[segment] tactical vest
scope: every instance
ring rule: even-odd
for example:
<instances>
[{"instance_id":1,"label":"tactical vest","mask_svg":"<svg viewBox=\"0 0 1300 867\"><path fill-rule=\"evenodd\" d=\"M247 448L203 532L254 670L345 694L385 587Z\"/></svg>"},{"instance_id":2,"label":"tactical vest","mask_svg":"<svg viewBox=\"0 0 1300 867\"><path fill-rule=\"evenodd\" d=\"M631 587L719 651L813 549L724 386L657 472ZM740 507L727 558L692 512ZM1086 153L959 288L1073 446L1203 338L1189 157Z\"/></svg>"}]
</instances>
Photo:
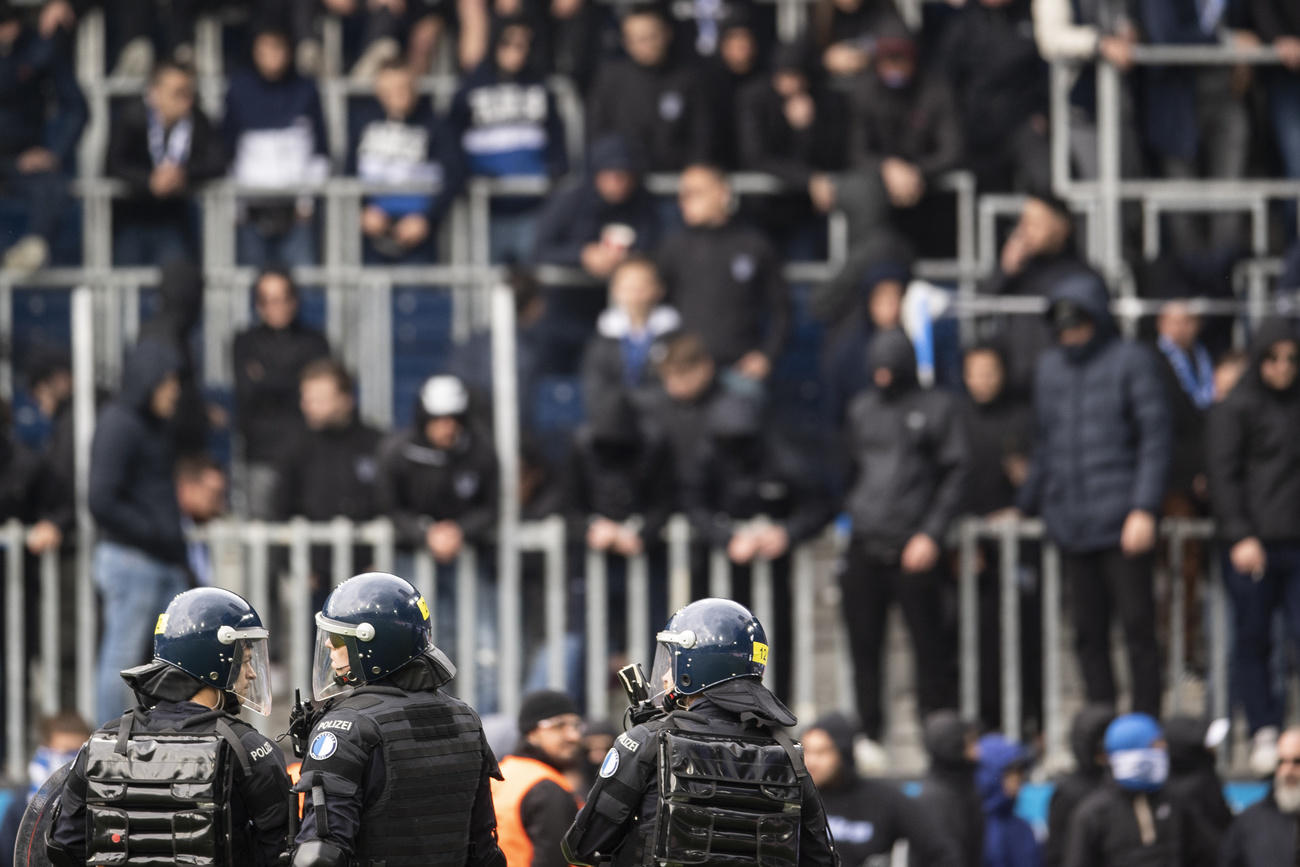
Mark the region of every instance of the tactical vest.
<instances>
[{"instance_id":1,"label":"tactical vest","mask_svg":"<svg viewBox=\"0 0 1300 867\"><path fill-rule=\"evenodd\" d=\"M658 806L653 837L648 841L646 865L676 865L707 864L711 867L798 867L802 801L801 785L788 746L761 730L736 728L732 731L691 727L670 718L669 725L658 735Z\"/></svg>"},{"instance_id":2,"label":"tactical vest","mask_svg":"<svg viewBox=\"0 0 1300 867\"><path fill-rule=\"evenodd\" d=\"M469 842L469 824L483 770L482 735L476 715L467 705L437 692L407 692L391 687L364 687L343 699L339 706L352 708L367 715L379 729L386 784L378 800L364 806L353 862L396 867L423 865L460 865L465 863Z\"/></svg>"},{"instance_id":3,"label":"tactical vest","mask_svg":"<svg viewBox=\"0 0 1300 867\"><path fill-rule=\"evenodd\" d=\"M87 863L95 865L137 865L141 867L170 867L176 865L227 867L231 862L231 828L230 805L235 764L247 765L248 757L227 723L205 713L175 730L159 732L133 729L133 711L122 716L117 733L98 733L88 741L86 767Z\"/></svg>"}]
</instances>

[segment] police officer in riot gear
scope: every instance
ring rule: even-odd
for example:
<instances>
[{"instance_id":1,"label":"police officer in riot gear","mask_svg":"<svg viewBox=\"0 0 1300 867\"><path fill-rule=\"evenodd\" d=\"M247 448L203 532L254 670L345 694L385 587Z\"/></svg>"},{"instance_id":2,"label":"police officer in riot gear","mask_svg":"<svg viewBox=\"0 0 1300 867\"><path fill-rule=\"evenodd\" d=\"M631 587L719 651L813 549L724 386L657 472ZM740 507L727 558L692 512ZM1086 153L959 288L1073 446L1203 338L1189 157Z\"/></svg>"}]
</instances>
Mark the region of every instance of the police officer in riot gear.
<instances>
[{"instance_id":1,"label":"police officer in riot gear","mask_svg":"<svg viewBox=\"0 0 1300 867\"><path fill-rule=\"evenodd\" d=\"M407 865L465 865L469 867L506 867L496 840L496 824L489 779L501 777L476 713L465 703L440 690L455 675L455 667L433 643L428 606L413 586L395 575L369 572L352 578L335 588L316 617L317 645L313 682L314 698L325 703L310 732L297 791L306 793L306 806L292 861L294 867L400 867Z\"/></svg>"},{"instance_id":2,"label":"police officer in riot gear","mask_svg":"<svg viewBox=\"0 0 1300 867\"><path fill-rule=\"evenodd\" d=\"M650 682L662 688L657 698L668 712L637 725L618 737L606 756L586 803L562 842L565 856L572 864L591 865L608 858L614 866L699 864L728 867L839 865L822 806L798 748L783 731L797 722L795 717L761 682L769 652L763 625L743 605L724 599L703 599L680 609L657 636L658 648Z\"/></svg>"},{"instance_id":3,"label":"police officer in riot gear","mask_svg":"<svg viewBox=\"0 0 1300 867\"><path fill-rule=\"evenodd\" d=\"M288 846L290 785L282 752L255 729L235 716L241 705L266 716L271 708L267 633L256 611L240 596L218 588L200 588L177 594L156 621L153 662L121 672L139 704L93 734L71 766L45 843L49 861L59 867L92 864L163 865L190 863L226 867L275 865Z\"/></svg>"}]
</instances>

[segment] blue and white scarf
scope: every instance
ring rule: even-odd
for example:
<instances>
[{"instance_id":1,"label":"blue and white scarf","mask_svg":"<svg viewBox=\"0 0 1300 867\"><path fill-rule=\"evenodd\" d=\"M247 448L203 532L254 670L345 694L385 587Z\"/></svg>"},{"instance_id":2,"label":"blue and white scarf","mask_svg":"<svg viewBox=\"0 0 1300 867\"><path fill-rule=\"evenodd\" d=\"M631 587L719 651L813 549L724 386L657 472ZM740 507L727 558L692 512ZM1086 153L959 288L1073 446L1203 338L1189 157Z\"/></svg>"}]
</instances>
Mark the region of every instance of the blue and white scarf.
<instances>
[{"instance_id":1,"label":"blue and white scarf","mask_svg":"<svg viewBox=\"0 0 1300 867\"><path fill-rule=\"evenodd\" d=\"M1212 404L1214 395L1213 366L1208 352L1203 345L1196 343L1191 352L1191 356L1166 337L1161 336L1158 341L1158 346L1168 360L1182 387L1199 409L1205 410Z\"/></svg>"}]
</instances>

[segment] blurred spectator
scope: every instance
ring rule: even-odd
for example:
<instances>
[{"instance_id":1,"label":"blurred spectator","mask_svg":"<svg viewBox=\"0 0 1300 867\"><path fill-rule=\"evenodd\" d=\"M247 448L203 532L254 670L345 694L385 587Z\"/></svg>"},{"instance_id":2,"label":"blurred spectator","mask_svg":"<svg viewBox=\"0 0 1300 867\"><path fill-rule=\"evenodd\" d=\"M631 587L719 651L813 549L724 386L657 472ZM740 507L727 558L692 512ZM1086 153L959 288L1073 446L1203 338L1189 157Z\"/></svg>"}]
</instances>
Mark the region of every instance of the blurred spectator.
<instances>
[{"instance_id":1,"label":"blurred spectator","mask_svg":"<svg viewBox=\"0 0 1300 867\"><path fill-rule=\"evenodd\" d=\"M917 45L904 27L888 28L876 42L869 73L855 86L850 100L848 157L853 171L833 179L833 202L847 214L851 248L868 239L903 212L919 207L938 176L956 167L962 155L962 133L951 90L941 74L930 73L919 62ZM830 210L824 200L821 209Z\"/></svg>"},{"instance_id":2,"label":"blurred spectator","mask_svg":"<svg viewBox=\"0 0 1300 867\"><path fill-rule=\"evenodd\" d=\"M709 113L713 128L712 157L722 166L730 170L739 166L739 143L736 110L738 94L763 72L759 43L755 30L751 5L736 2L718 3L708 0L691 4L696 10L715 9L723 13L717 24L717 55L703 61L705 80L712 104Z\"/></svg>"},{"instance_id":3,"label":"blurred spectator","mask_svg":"<svg viewBox=\"0 0 1300 867\"><path fill-rule=\"evenodd\" d=\"M1017 224L1003 245L996 272L978 288L982 294L1005 296L1047 297L1055 286L1068 276L1089 269L1078 251L1072 216L1066 203L1047 192L1041 191L1030 194L1025 201ZM1033 317L1010 315L992 323L1007 350L1008 384L1014 391L1030 394L1039 355L1052 343L1051 329Z\"/></svg>"},{"instance_id":4,"label":"blurred spectator","mask_svg":"<svg viewBox=\"0 0 1300 867\"><path fill-rule=\"evenodd\" d=\"M1232 179L1244 177L1250 146L1250 121L1244 95L1250 79L1249 66L1235 72L1230 66L1195 66L1149 67L1145 81L1145 136L1165 175L1172 178L1207 178ZM1216 45L1228 36L1223 18L1232 4L1225 2L1198 2L1194 0L1142 0L1138 5L1144 39L1155 45ZM1205 250L1207 239L1211 250L1233 249L1241 240L1241 219L1237 213L1219 212L1212 219L1208 238L1198 229L1196 215L1185 213L1172 216L1169 221L1175 251L1188 254ZM1253 34L1237 33L1232 37L1241 45L1259 44Z\"/></svg>"},{"instance_id":5,"label":"blurred spectator","mask_svg":"<svg viewBox=\"0 0 1300 867\"><path fill-rule=\"evenodd\" d=\"M524 16L517 15L496 21L493 49L481 65L464 80L452 103L448 122L466 155L470 174L492 178L502 177L561 178L567 170L566 137L555 97L537 65L534 28ZM538 199L526 197L495 197L491 203L489 250L491 262L523 262L530 256L534 243Z\"/></svg>"},{"instance_id":6,"label":"blurred spectator","mask_svg":"<svg viewBox=\"0 0 1300 867\"><path fill-rule=\"evenodd\" d=\"M515 749L500 762L503 779L491 780L492 797L496 812L498 841L507 865L529 865L533 867L563 867L567 863L561 851L561 840L577 813L578 801L566 773L577 765L580 755L584 725L576 704L564 693L546 690L523 696L518 719L519 740Z\"/></svg>"},{"instance_id":7,"label":"blurred spectator","mask_svg":"<svg viewBox=\"0 0 1300 867\"><path fill-rule=\"evenodd\" d=\"M1300 7L1289 0L1251 0L1249 8L1253 25L1260 39L1277 51L1283 67L1260 72L1266 78L1273 131L1286 176L1293 179L1300 178ZM1291 224L1287 237L1295 237L1294 203L1290 203L1289 219Z\"/></svg>"},{"instance_id":8,"label":"blurred spectator","mask_svg":"<svg viewBox=\"0 0 1300 867\"><path fill-rule=\"evenodd\" d=\"M455 561L465 545L485 542L497 523L498 467L492 440L469 423L469 396L463 384L453 376L433 376L424 383L416 400L414 428L380 456L377 484L379 510L394 521L401 545L427 547L439 564Z\"/></svg>"},{"instance_id":9,"label":"blurred spectator","mask_svg":"<svg viewBox=\"0 0 1300 867\"><path fill-rule=\"evenodd\" d=\"M656 254L669 302L680 311L684 328L700 335L717 363L728 369L725 374L757 384L767 379L788 335L790 316L788 293L776 254L763 234L734 222L730 212L732 194L726 176L713 166L693 165L680 175L679 202L686 227L666 240Z\"/></svg>"},{"instance_id":10,"label":"blurred spectator","mask_svg":"<svg viewBox=\"0 0 1300 867\"><path fill-rule=\"evenodd\" d=\"M976 729L950 709L930 713L924 720L923 740L930 762L916 805L924 815L936 817L935 830L957 853L957 863L963 867L979 867L983 866L984 836L984 816L981 796L975 784L975 773L979 759ZM929 863L910 853L909 867L925 867Z\"/></svg>"},{"instance_id":11,"label":"blurred spectator","mask_svg":"<svg viewBox=\"0 0 1300 867\"><path fill-rule=\"evenodd\" d=\"M684 54L695 59L726 61L728 31L735 26L745 28L754 44L751 49L756 60L760 48L755 37L755 19L763 15L754 0L723 0L719 2L691 0L691 2L667 6L674 23L674 41Z\"/></svg>"},{"instance_id":12,"label":"blurred spectator","mask_svg":"<svg viewBox=\"0 0 1300 867\"><path fill-rule=\"evenodd\" d=\"M1017 800L1032 763L1028 750L1022 745L996 733L982 736L978 743L979 764L976 774L977 785L983 801L985 822L983 866L988 867L1039 867L1042 863L1041 853L1033 829L1027 821L1016 814Z\"/></svg>"},{"instance_id":13,"label":"blurred spectator","mask_svg":"<svg viewBox=\"0 0 1300 867\"><path fill-rule=\"evenodd\" d=\"M74 0L73 8L79 7L82 15L92 5L100 5L113 26L111 30L121 48L113 75L140 78L146 77L156 62L173 61L191 65L195 59L194 43L198 18L209 4L190 0L162 3L151 0ZM46 24L43 15L41 23L43 31Z\"/></svg>"},{"instance_id":14,"label":"blurred spectator","mask_svg":"<svg viewBox=\"0 0 1300 867\"><path fill-rule=\"evenodd\" d=\"M1276 318L1264 321L1252 342L1250 367L1226 399L1209 414L1206 436L1210 496L1219 538L1230 548L1224 573L1234 617L1233 679L1235 695L1240 698L1254 743L1250 764L1257 774L1265 774L1275 761L1273 750L1284 715L1284 695L1279 692L1273 666L1272 620L1281 610L1293 635L1300 626L1300 608L1294 601L1300 590L1300 478L1294 470L1300 463L1300 387L1297 381L1297 358L1300 353L1300 340L1291 322Z\"/></svg>"},{"instance_id":15,"label":"blurred spectator","mask_svg":"<svg viewBox=\"0 0 1300 867\"><path fill-rule=\"evenodd\" d=\"M1217 851L1233 819L1233 813L1224 799L1224 784L1216 769L1216 752L1228 733L1228 719L1211 723L1199 718L1177 715L1167 719L1164 725L1169 754L1169 779L1165 790L1188 811L1192 820L1213 843L1212 851Z\"/></svg>"},{"instance_id":16,"label":"blurred spectator","mask_svg":"<svg viewBox=\"0 0 1300 867\"><path fill-rule=\"evenodd\" d=\"M408 68L394 61L383 66L375 77L375 100L352 114L353 131L348 170L363 182L397 187L410 183L433 183L437 192L390 192L366 197L360 225L367 242L366 258L373 261L418 259L431 260L435 257L436 228L448 212L464 184L464 162L452 131L436 119L430 101L417 93L415 79Z\"/></svg>"},{"instance_id":17,"label":"blurred spectator","mask_svg":"<svg viewBox=\"0 0 1300 867\"><path fill-rule=\"evenodd\" d=\"M588 344L583 360L582 371L584 404L592 407L603 396L613 392L627 392L639 409L647 409L659 385L652 366L657 344L680 328L680 317L674 308L661 304L664 289L653 261L634 254L618 266L611 280L609 290L611 305L601 316L597 325L597 333Z\"/></svg>"},{"instance_id":18,"label":"blurred spectator","mask_svg":"<svg viewBox=\"0 0 1300 867\"><path fill-rule=\"evenodd\" d=\"M481 62L487 45L488 5L484 0L414 0L408 3L401 0L324 0L325 11L342 18L345 31L357 37L361 54L349 73L355 82L369 81L382 65L400 61L409 66L416 75L428 74L444 36L451 29L451 42L456 45L456 66L463 70L471 70ZM401 58L405 46L407 57Z\"/></svg>"},{"instance_id":19,"label":"blurred spectator","mask_svg":"<svg viewBox=\"0 0 1300 867\"><path fill-rule=\"evenodd\" d=\"M0 821L0 867L13 867L15 860L15 848L21 820L30 800L53 773L73 761L91 733L89 727L74 711L64 711L40 721L40 743L27 767L27 786L20 791L15 791ZM28 863L24 852L23 866Z\"/></svg>"},{"instance_id":20,"label":"blurred spectator","mask_svg":"<svg viewBox=\"0 0 1300 867\"><path fill-rule=\"evenodd\" d=\"M288 192L285 199L259 198L244 205L237 238L240 263L261 267L275 262L291 268L313 264L318 260L313 222L314 203L309 195L294 199L289 191L324 180L329 173L325 128L319 93L315 82L299 75L291 66L290 46L285 32L268 27L255 34L252 45L252 68L234 72L227 90L223 126L227 150L233 156L232 175L238 184Z\"/></svg>"},{"instance_id":21,"label":"blurred spectator","mask_svg":"<svg viewBox=\"0 0 1300 867\"><path fill-rule=\"evenodd\" d=\"M1043 854L1045 867L1061 867L1064 863L1068 833L1075 811L1089 796L1107 783L1107 761L1103 743L1106 730L1115 715L1113 707L1106 704L1086 705L1074 718L1070 733L1070 746L1075 762L1075 769L1056 782L1048 805L1047 834Z\"/></svg>"},{"instance_id":22,"label":"blurred spectator","mask_svg":"<svg viewBox=\"0 0 1300 867\"><path fill-rule=\"evenodd\" d=\"M42 473L41 461L39 456L20 442L14 435L11 411L8 403L0 398L0 523L15 519L25 524L35 520ZM15 552L7 552L5 556L13 556Z\"/></svg>"},{"instance_id":23,"label":"blurred spectator","mask_svg":"<svg viewBox=\"0 0 1300 867\"><path fill-rule=\"evenodd\" d=\"M579 95L584 95L589 91L594 73L609 44L616 40L608 5L591 0L553 0L548 5L547 14L536 22L542 37L539 47L545 59L544 68L548 74L563 76L573 83Z\"/></svg>"},{"instance_id":24,"label":"blurred spectator","mask_svg":"<svg viewBox=\"0 0 1300 867\"><path fill-rule=\"evenodd\" d=\"M75 490L75 449L72 404L73 382L71 372L71 362L64 350L49 346L37 346L30 351L26 365L27 391L41 414L50 424L50 433L42 458L41 478L38 484L37 522L28 532L26 544L29 551L37 555L60 546L65 538L76 531Z\"/></svg>"},{"instance_id":25,"label":"blurred spectator","mask_svg":"<svg viewBox=\"0 0 1300 867\"><path fill-rule=\"evenodd\" d=\"M588 421L576 431L565 477L573 538L585 538L586 549L629 557L636 556L657 543L674 507L673 475L669 445L660 432L643 430L626 394L614 389L588 403Z\"/></svg>"},{"instance_id":26,"label":"blurred spectator","mask_svg":"<svg viewBox=\"0 0 1300 867\"><path fill-rule=\"evenodd\" d=\"M664 389L648 413L649 418L664 431L670 442L677 489L680 495L691 478L697 447L707 439L709 415L714 404L732 391L718 378L716 365L700 337L693 333L680 333L665 341L663 353L655 365Z\"/></svg>"},{"instance_id":27,"label":"blurred spectator","mask_svg":"<svg viewBox=\"0 0 1300 867\"><path fill-rule=\"evenodd\" d=\"M903 23L896 6L891 0L819 0L813 11L813 21L816 44L821 53L821 63L832 76L839 78L853 78L866 70L873 55L876 37L882 29Z\"/></svg>"},{"instance_id":28,"label":"blurred spectator","mask_svg":"<svg viewBox=\"0 0 1300 867\"><path fill-rule=\"evenodd\" d=\"M807 234L806 226L813 221L815 213L829 210L834 193L828 173L844 168L846 157L846 101L839 91L823 86L821 76L814 74L813 61L805 43L782 44L776 48L770 74L756 77L741 89L734 102L738 167L742 170L773 174L792 190L777 197L761 197L754 203L761 214L761 223L775 239L797 232Z\"/></svg>"},{"instance_id":29,"label":"blurred spectator","mask_svg":"<svg viewBox=\"0 0 1300 867\"><path fill-rule=\"evenodd\" d=\"M271 502L276 485L275 463L288 440L292 440L303 427L303 417L298 404L299 376L308 363L329 356L330 348L324 335L301 323L299 291L288 272L273 268L262 271L252 289L260 323L235 335L232 354L235 377L235 409L246 465L246 507L250 518L266 520L271 514Z\"/></svg>"},{"instance_id":30,"label":"blurred spectator","mask_svg":"<svg viewBox=\"0 0 1300 867\"><path fill-rule=\"evenodd\" d=\"M67 201L65 173L69 168L88 117L87 105L76 80L73 64L57 38L46 38L24 22L21 7L0 2L0 129L6 130L0 137L0 192L24 201L27 219L25 233L7 248L2 262L5 267L28 275L46 265L60 217Z\"/></svg>"},{"instance_id":31,"label":"blurred spectator","mask_svg":"<svg viewBox=\"0 0 1300 867\"><path fill-rule=\"evenodd\" d=\"M581 762L584 772L583 779L587 789L594 783L604 758L614 745L615 737L623 732L608 720L597 720L588 723L587 729L583 742L583 754Z\"/></svg>"},{"instance_id":32,"label":"blurred spectator","mask_svg":"<svg viewBox=\"0 0 1300 867\"><path fill-rule=\"evenodd\" d=\"M1070 154L1081 177L1092 179L1098 175L1098 153L1095 60L1105 61L1126 73L1133 68L1133 49L1139 37L1130 16L1133 0L1101 0L1089 3L1076 3L1071 0L1033 0L1032 11L1035 39L1039 52L1047 61L1071 61L1079 64L1070 70L1074 80L1070 95ZM1121 91L1121 164L1124 176L1138 174L1141 161L1140 146L1130 79L1124 79Z\"/></svg>"},{"instance_id":33,"label":"blurred spectator","mask_svg":"<svg viewBox=\"0 0 1300 867\"><path fill-rule=\"evenodd\" d=\"M1030 0L974 0L964 5L949 24L939 50L953 90L962 125L966 164L975 172L980 191L1049 188L1050 164L1048 137L1048 74L1033 39Z\"/></svg>"},{"instance_id":34,"label":"blurred spectator","mask_svg":"<svg viewBox=\"0 0 1300 867\"><path fill-rule=\"evenodd\" d=\"M219 411L210 411L205 402L191 338L203 312L204 300L204 279L201 270L189 260L171 260L163 266L158 292L160 299L160 311L141 326L140 334L141 340L149 338L168 345L179 360L178 372L180 392L175 414L167 426L173 438L177 455L206 452L211 415L220 415Z\"/></svg>"},{"instance_id":35,"label":"blurred spectator","mask_svg":"<svg viewBox=\"0 0 1300 867\"><path fill-rule=\"evenodd\" d=\"M928 867L954 867L958 864L956 853L947 837L938 831L936 817L927 816L893 782L860 777L854 765L854 722L840 714L831 714L817 720L803 732L801 741L805 763L822 800L827 822L842 864L862 867L890 857L899 842L905 842L918 861Z\"/></svg>"},{"instance_id":36,"label":"blurred spectator","mask_svg":"<svg viewBox=\"0 0 1300 867\"><path fill-rule=\"evenodd\" d=\"M113 122L106 161L106 174L127 184L129 197L115 202L114 229L114 261L119 265L155 265L177 258L195 258L193 194L199 184L225 174L226 159L219 133L195 103L195 76L191 68L169 61L155 67L145 97L124 107Z\"/></svg>"},{"instance_id":37,"label":"blurred spectator","mask_svg":"<svg viewBox=\"0 0 1300 867\"><path fill-rule=\"evenodd\" d=\"M708 94L699 81L697 70L673 57L671 28L660 7L646 3L631 6L622 19L621 28L626 58L607 60L597 71L593 88L587 99L587 136L592 142L609 133L620 133L628 142L641 142L646 149L649 171L679 171L691 163L711 157L713 144Z\"/></svg>"},{"instance_id":38,"label":"blurred spectator","mask_svg":"<svg viewBox=\"0 0 1300 867\"><path fill-rule=\"evenodd\" d=\"M320 5L316 0L264 0L249 9L249 29L254 33L267 29L274 29L285 33L289 46L293 49L295 65L299 73L308 77L317 77L325 72L323 50L318 33L318 21Z\"/></svg>"},{"instance_id":39,"label":"blurred spectator","mask_svg":"<svg viewBox=\"0 0 1300 867\"><path fill-rule=\"evenodd\" d=\"M1272 776L1271 790L1259 801L1236 816L1225 837L1219 864L1223 867L1271 867L1285 864L1295 859L1297 815L1300 811L1300 728L1290 727L1282 734L1276 745L1278 761Z\"/></svg>"},{"instance_id":40,"label":"blurred spectator","mask_svg":"<svg viewBox=\"0 0 1300 867\"><path fill-rule=\"evenodd\" d=\"M1164 790L1169 768L1168 750L1158 722L1141 712L1120 716L1109 725L1104 741L1111 771L1111 781L1093 793L1077 808L1067 839L1066 867L1121 867L1132 864L1179 865L1183 867L1207 867L1216 863L1216 853L1211 841L1183 805Z\"/></svg>"},{"instance_id":41,"label":"blurred spectator","mask_svg":"<svg viewBox=\"0 0 1300 867\"><path fill-rule=\"evenodd\" d=\"M182 360L169 343L146 337L136 345L124 368L120 393L101 413L93 435L87 503L100 531L93 557L93 579L100 592L103 626L96 668L96 717L101 722L115 717L131 704L130 692L118 673L147 659L153 619L175 595L188 588L187 553L173 477L175 449L169 426L180 404Z\"/></svg>"},{"instance_id":42,"label":"blurred spectator","mask_svg":"<svg viewBox=\"0 0 1300 867\"><path fill-rule=\"evenodd\" d=\"M1039 358L1034 391L1038 437L1028 477L1017 498L1022 511L1043 516L1048 537L1062 548L1062 572L1071 594L1078 654L1088 702L1114 702L1116 698L1110 651L1111 618L1119 618L1125 634L1132 687L1132 706L1142 712L1158 713L1161 701L1161 668L1154 628L1153 553L1156 542L1156 520L1164 494L1172 441L1168 407L1155 359L1147 348L1120 337L1110 313L1108 289L1097 275L1080 271L1061 280L1051 291L1049 315L1058 343Z\"/></svg>"},{"instance_id":43,"label":"blurred spectator","mask_svg":"<svg viewBox=\"0 0 1300 867\"><path fill-rule=\"evenodd\" d=\"M1232 391L1250 366L1250 359L1246 353L1234 350L1223 354L1216 363L1214 372L1215 404L1221 403Z\"/></svg>"},{"instance_id":44,"label":"blurred spectator","mask_svg":"<svg viewBox=\"0 0 1300 867\"><path fill-rule=\"evenodd\" d=\"M816 535L832 517L829 499L819 488L805 458L766 429L759 402L744 394L724 393L709 405L704 421L706 434L683 459L689 461L681 496L697 545L692 553L697 565L693 571L703 579L706 549L724 551L730 563L735 598L749 600L752 572L748 569L757 559L772 562L773 621L767 627L776 647L792 648L791 604L787 554L796 546ZM772 655L777 692L788 694L791 653ZM698 584L696 599L702 594L703 582Z\"/></svg>"},{"instance_id":45,"label":"blurred spectator","mask_svg":"<svg viewBox=\"0 0 1300 867\"><path fill-rule=\"evenodd\" d=\"M538 263L582 268L590 277L604 281L631 253L652 251L659 241L660 229L654 199L642 185L641 174L644 168L636 146L620 135L607 135L592 142L589 151L589 170L586 178L558 189L548 200L539 217L534 258Z\"/></svg>"},{"instance_id":46,"label":"blurred spectator","mask_svg":"<svg viewBox=\"0 0 1300 867\"><path fill-rule=\"evenodd\" d=\"M1033 412L1028 400L1007 390L1005 362L998 346L978 343L964 354L963 377L967 394L962 410L970 448L969 472L963 506L970 513L993 521L1014 508L1017 492L1027 476L1034 435ZM994 731L1002 726L1002 603L1001 552L995 540L982 540L979 547L979 639L980 719L987 728ZM1022 723L1029 720L1041 725L1041 602L1034 573L1018 564L1021 692Z\"/></svg>"},{"instance_id":47,"label":"blurred spectator","mask_svg":"<svg viewBox=\"0 0 1300 867\"><path fill-rule=\"evenodd\" d=\"M865 359L875 387L856 398L850 406L845 436L854 470L844 508L852 517L853 531L840 583L853 663L857 710L866 736L876 742L883 736L882 652L890 603L897 601L907 623L915 660L918 710L922 716L956 704L955 644L942 597L946 582L941 550L950 524L961 507L969 465L968 445L956 402L944 391L922 389L917 381L914 348L901 330L876 335Z\"/></svg>"},{"instance_id":48,"label":"blurred spectator","mask_svg":"<svg viewBox=\"0 0 1300 867\"><path fill-rule=\"evenodd\" d=\"M180 509L182 530L188 534L221 516L226 511L227 485L225 475L220 466L208 455L195 455L178 459L175 472L177 501ZM199 586L212 586L214 574L209 544L205 541L187 538L187 561L190 573Z\"/></svg>"}]
</instances>

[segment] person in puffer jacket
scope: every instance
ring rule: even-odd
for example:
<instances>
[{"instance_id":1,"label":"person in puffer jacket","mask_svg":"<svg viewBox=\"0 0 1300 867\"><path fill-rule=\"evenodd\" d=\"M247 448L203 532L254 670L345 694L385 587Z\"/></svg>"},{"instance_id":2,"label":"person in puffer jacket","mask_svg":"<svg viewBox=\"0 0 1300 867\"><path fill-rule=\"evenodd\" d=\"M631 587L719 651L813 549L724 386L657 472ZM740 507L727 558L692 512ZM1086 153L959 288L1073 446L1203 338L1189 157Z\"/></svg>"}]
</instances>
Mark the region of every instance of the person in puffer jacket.
<instances>
[{"instance_id":1,"label":"person in puffer jacket","mask_svg":"<svg viewBox=\"0 0 1300 867\"><path fill-rule=\"evenodd\" d=\"M1061 547L1063 575L1072 593L1077 646L1088 702L1114 702L1116 697L1109 642L1111 617L1119 617L1126 636L1134 710L1156 715L1162 698L1160 661L1154 629L1153 551L1172 447L1170 416L1158 361L1149 348L1120 336L1109 310L1109 296L1104 282L1094 273L1083 271L1064 276L1050 292L1049 318L1056 342L1040 356L1035 373L1035 412L1038 435L1027 479L1016 500L1022 512L1042 515L1049 538Z\"/></svg>"},{"instance_id":2,"label":"person in puffer jacket","mask_svg":"<svg viewBox=\"0 0 1300 867\"><path fill-rule=\"evenodd\" d=\"M976 772L976 784L983 802L985 821L983 867L1039 867L1043 860L1032 827L1015 813L1016 801L1031 759L1025 747L998 734L989 734L979 740L979 765Z\"/></svg>"}]
</instances>

